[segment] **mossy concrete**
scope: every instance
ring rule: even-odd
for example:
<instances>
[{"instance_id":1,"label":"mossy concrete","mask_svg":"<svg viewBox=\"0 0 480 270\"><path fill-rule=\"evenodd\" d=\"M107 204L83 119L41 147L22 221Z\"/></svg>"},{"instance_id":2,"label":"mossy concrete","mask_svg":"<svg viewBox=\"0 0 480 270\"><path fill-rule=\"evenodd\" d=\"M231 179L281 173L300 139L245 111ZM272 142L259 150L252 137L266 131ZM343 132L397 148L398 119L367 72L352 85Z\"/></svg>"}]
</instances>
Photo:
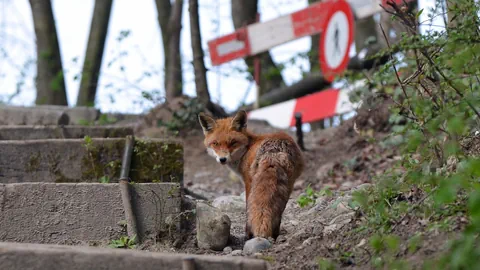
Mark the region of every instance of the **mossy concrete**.
<instances>
[{"instance_id":1,"label":"mossy concrete","mask_svg":"<svg viewBox=\"0 0 480 270\"><path fill-rule=\"evenodd\" d=\"M94 138L92 139L60 139L16 141L0 141L0 148L3 152L0 156L0 183L46 182L67 183L90 182L116 182L119 176L125 144L125 138ZM176 142L160 140L142 140L136 139L134 147L130 172L129 176L134 183L166 182L183 183L183 146Z\"/></svg>"},{"instance_id":2,"label":"mossy concrete","mask_svg":"<svg viewBox=\"0 0 480 270\"><path fill-rule=\"evenodd\" d=\"M16 184L0 184L0 229L0 241L34 243L74 244L82 242L111 240L117 239L126 234L125 217L119 184L80 183L76 184L32 183L18 183ZM132 202L140 237L150 236L155 237L161 235L167 236L180 228L181 198L179 183L148 183L131 185Z\"/></svg>"},{"instance_id":3,"label":"mossy concrete","mask_svg":"<svg viewBox=\"0 0 480 270\"><path fill-rule=\"evenodd\" d=\"M106 126L32 126L20 125L18 126L0 126L0 140L27 140L50 139L59 139L63 138L67 139L76 138L84 138L85 136L89 136L93 138L117 138L124 137L128 135L133 135L133 128L128 127Z\"/></svg>"}]
</instances>

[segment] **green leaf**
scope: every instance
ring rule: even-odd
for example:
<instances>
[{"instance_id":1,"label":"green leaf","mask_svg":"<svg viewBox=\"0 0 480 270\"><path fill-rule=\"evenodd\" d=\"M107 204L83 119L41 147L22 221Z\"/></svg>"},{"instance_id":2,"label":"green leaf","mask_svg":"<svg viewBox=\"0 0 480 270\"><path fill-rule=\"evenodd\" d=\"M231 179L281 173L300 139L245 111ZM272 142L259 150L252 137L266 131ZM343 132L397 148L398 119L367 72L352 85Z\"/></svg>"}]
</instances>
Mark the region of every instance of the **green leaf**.
<instances>
[{"instance_id":1,"label":"green leaf","mask_svg":"<svg viewBox=\"0 0 480 270\"><path fill-rule=\"evenodd\" d=\"M465 123L463 119L457 116L454 117L448 120L447 125L447 130L452 133L455 134L461 134L463 131L465 127Z\"/></svg>"},{"instance_id":2,"label":"green leaf","mask_svg":"<svg viewBox=\"0 0 480 270\"><path fill-rule=\"evenodd\" d=\"M384 237L384 240L389 251L393 253L397 252L400 246L400 240L399 236L395 235L388 235Z\"/></svg>"},{"instance_id":3,"label":"green leaf","mask_svg":"<svg viewBox=\"0 0 480 270\"><path fill-rule=\"evenodd\" d=\"M377 235L373 235L370 239L370 244L376 254L377 254L383 251L385 247L384 246L383 240L381 236L376 234Z\"/></svg>"}]
</instances>

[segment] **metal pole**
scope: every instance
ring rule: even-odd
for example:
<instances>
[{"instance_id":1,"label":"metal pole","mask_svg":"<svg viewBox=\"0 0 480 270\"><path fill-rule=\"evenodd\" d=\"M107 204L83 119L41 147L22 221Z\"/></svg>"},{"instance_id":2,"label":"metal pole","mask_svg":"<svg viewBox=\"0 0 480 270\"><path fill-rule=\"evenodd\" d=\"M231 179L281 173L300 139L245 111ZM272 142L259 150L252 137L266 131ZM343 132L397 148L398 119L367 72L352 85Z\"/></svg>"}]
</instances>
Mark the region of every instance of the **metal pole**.
<instances>
[{"instance_id":1,"label":"metal pole","mask_svg":"<svg viewBox=\"0 0 480 270\"><path fill-rule=\"evenodd\" d=\"M127 225L127 232L130 239L135 238L134 242L138 244L139 238L138 231L137 229L136 218L134 214L132 205L131 200L131 196L129 186L129 174L131 162L131 156L132 154L134 141L133 136L126 136L125 148L123 157L122 162L121 175L120 173L119 183L121 194Z\"/></svg>"},{"instance_id":2,"label":"metal pole","mask_svg":"<svg viewBox=\"0 0 480 270\"><path fill-rule=\"evenodd\" d=\"M306 150L304 144L302 126L302 114L298 112L299 113L295 113L296 127L297 142L302 151L304 151Z\"/></svg>"}]
</instances>

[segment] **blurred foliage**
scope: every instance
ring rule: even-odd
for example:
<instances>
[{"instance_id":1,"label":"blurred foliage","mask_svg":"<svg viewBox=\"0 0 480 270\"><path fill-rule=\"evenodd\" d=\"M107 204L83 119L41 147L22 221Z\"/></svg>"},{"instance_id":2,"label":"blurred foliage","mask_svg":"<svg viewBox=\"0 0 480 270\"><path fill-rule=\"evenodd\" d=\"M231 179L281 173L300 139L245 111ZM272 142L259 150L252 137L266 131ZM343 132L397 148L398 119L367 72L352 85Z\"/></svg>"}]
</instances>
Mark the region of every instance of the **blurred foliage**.
<instances>
[{"instance_id":1,"label":"blurred foliage","mask_svg":"<svg viewBox=\"0 0 480 270\"><path fill-rule=\"evenodd\" d=\"M393 139L401 150L402 157L398 165L376 179L376 185L369 191L356 191L353 195L354 202L360 209L366 220L366 228L375 233L370 239L370 247L374 252L371 261L372 266L383 269L410 269L407 262L397 259L401 246L408 246L408 252L414 253L422 245L422 234L418 232L406 241L395 234L397 226L407 217L420 219L431 228L449 231L454 229L453 223L458 222L464 214L469 224L456 226L462 228L461 236L449 242L447 250L441 257L425 262L423 267L427 269L433 266L437 269L473 269L480 254L478 239L480 231L480 158L463 147L463 141L477 138L480 116L480 42L479 4L472 1L460 0L450 7L455 24L450 24L444 31L419 34L415 30L421 10L417 13L407 13L404 9L394 6L395 19L400 20L407 29L402 35L402 41L384 50L381 54L391 54L391 60L368 78L368 84L352 96L353 100L365 99L370 96L383 96L394 102L389 120L393 125L392 132L386 142ZM357 74L355 80L363 76Z\"/></svg>"}]
</instances>

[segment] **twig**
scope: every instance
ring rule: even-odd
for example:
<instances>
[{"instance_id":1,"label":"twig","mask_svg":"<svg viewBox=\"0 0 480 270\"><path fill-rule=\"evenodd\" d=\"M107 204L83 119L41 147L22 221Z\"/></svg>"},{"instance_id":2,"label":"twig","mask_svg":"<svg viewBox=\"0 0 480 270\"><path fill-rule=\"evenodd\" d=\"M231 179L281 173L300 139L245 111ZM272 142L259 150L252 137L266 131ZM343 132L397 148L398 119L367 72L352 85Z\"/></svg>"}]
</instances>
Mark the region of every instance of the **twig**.
<instances>
[{"instance_id":1,"label":"twig","mask_svg":"<svg viewBox=\"0 0 480 270\"><path fill-rule=\"evenodd\" d=\"M409 97L406 91L405 87L400 78L398 74L398 71L396 67L394 61L393 56L390 52L390 57L393 63L392 64L397 80L401 87L406 99L410 112L414 117L415 115L415 114L412 109L409 101ZM380 27L382 31L382 33L386 41L388 48L391 49L390 43L388 39L384 30L383 26L380 23Z\"/></svg>"}]
</instances>

